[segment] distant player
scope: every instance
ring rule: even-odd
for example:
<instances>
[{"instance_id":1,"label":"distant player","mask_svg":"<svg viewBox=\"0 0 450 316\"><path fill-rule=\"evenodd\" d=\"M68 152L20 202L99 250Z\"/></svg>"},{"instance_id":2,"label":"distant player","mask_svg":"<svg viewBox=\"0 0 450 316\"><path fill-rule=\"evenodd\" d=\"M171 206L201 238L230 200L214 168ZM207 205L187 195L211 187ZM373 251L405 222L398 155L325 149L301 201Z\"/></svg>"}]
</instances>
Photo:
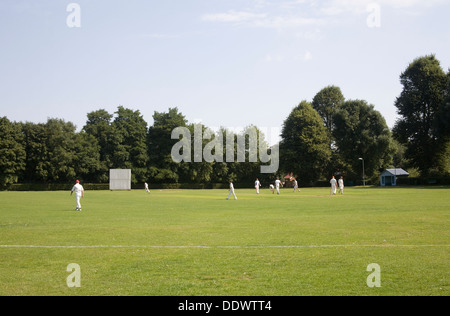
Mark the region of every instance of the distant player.
<instances>
[{"instance_id":1,"label":"distant player","mask_svg":"<svg viewBox=\"0 0 450 316\"><path fill-rule=\"evenodd\" d=\"M277 195L280 195L280 190L281 182L279 178L277 178L277 180L275 182L275 186L277 191Z\"/></svg>"},{"instance_id":2,"label":"distant player","mask_svg":"<svg viewBox=\"0 0 450 316\"><path fill-rule=\"evenodd\" d=\"M258 193L259 195L260 191L261 184L258 178L257 178L255 182L255 187L257 195Z\"/></svg>"},{"instance_id":3,"label":"distant player","mask_svg":"<svg viewBox=\"0 0 450 316\"><path fill-rule=\"evenodd\" d=\"M344 194L344 180L342 176L341 177L338 182L339 188L339 194L342 195Z\"/></svg>"},{"instance_id":4,"label":"distant player","mask_svg":"<svg viewBox=\"0 0 450 316\"><path fill-rule=\"evenodd\" d=\"M148 184L149 183L145 183L145 191L150 194L150 192Z\"/></svg>"},{"instance_id":5,"label":"distant player","mask_svg":"<svg viewBox=\"0 0 450 316\"><path fill-rule=\"evenodd\" d=\"M82 211L81 204L80 202L81 198L84 198L84 189L79 180L76 180L76 183L73 187L71 191L71 197L73 193L75 193L76 201L76 211Z\"/></svg>"},{"instance_id":6,"label":"distant player","mask_svg":"<svg viewBox=\"0 0 450 316\"><path fill-rule=\"evenodd\" d=\"M300 192L297 179L294 178L293 180L294 184L294 192L298 191L299 192Z\"/></svg>"},{"instance_id":7,"label":"distant player","mask_svg":"<svg viewBox=\"0 0 450 316\"><path fill-rule=\"evenodd\" d=\"M332 195L336 195L337 191L337 182L334 176L333 176L331 180L330 179L331 189L331 193Z\"/></svg>"},{"instance_id":8,"label":"distant player","mask_svg":"<svg viewBox=\"0 0 450 316\"><path fill-rule=\"evenodd\" d=\"M229 197L228 195L227 200L229 200L232 194L234 197L236 201L237 199L237 197L235 193L234 186L232 182L233 181L228 182L230 183L229 192Z\"/></svg>"},{"instance_id":9,"label":"distant player","mask_svg":"<svg viewBox=\"0 0 450 316\"><path fill-rule=\"evenodd\" d=\"M270 187L270 189L274 195L275 189L275 188L273 184L271 184Z\"/></svg>"}]
</instances>

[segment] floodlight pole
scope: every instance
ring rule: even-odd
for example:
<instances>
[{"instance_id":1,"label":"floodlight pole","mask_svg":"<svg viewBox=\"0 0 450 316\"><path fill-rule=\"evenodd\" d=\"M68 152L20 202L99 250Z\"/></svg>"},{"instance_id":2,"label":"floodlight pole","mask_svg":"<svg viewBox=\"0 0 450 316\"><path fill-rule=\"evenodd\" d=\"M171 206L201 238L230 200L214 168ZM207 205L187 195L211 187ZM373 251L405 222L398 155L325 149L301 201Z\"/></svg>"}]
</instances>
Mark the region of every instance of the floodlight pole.
<instances>
[{"instance_id":1,"label":"floodlight pole","mask_svg":"<svg viewBox=\"0 0 450 316\"><path fill-rule=\"evenodd\" d=\"M365 177L365 165L364 160L363 158L359 158L360 161L361 159L363 166L363 183L364 187L366 186Z\"/></svg>"}]
</instances>

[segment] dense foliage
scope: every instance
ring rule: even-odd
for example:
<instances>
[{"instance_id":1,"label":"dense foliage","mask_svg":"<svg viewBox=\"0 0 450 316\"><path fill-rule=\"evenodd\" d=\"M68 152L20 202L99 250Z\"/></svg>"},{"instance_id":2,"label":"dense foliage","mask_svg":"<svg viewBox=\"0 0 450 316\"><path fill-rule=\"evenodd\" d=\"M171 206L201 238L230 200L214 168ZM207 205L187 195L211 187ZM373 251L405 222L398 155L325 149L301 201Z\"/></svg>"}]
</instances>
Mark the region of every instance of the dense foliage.
<instances>
[{"instance_id":1,"label":"dense foliage","mask_svg":"<svg viewBox=\"0 0 450 316\"><path fill-rule=\"evenodd\" d=\"M240 135L224 128L213 132L206 126L191 124L176 107L162 113L154 112L152 126L148 126L140 112L120 106L114 114L102 109L88 113L86 124L79 132L71 122L50 118L46 123L12 122L7 117L0 117L0 189L15 183L41 183L52 184L73 182L75 178L92 183L108 183L110 168L132 168L132 183L225 183L229 180L242 183L252 183L257 177L265 183L292 173L303 184L313 184L318 181L328 179L333 175L344 175L347 179L359 184L363 172L361 162L364 158L366 178L375 182L381 170L390 167L400 167L413 170L425 176L437 174L444 176L450 174L450 72L446 74L434 55L415 59L400 77L404 89L394 104L398 110L399 118L393 130L389 129L384 118L374 107L364 100L346 100L340 88L335 86L328 86L317 93L312 102L304 101L294 108L284 122L280 145L280 170L275 174L260 174L260 168L263 163L260 155L250 156L250 150L245 151L245 162L231 162L221 158L213 161L174 162L171 155L172 147L180 140L172 139L172 132L175 128L182 127L190 131L192 138L189 142L193 147L196 143L216 157L225 157L229 154L238 157L239 152L237 139L244 137L247 149L251 132L257 130L258 147L272 151L262 132L250 124ZM225 145L225 140L232 140L233 147L215 146L220 143ZM194 137L195 131L201 131L202 136L200 140ZM192 147L192 154L200 152Z\"/></svg>"}]
</instances>

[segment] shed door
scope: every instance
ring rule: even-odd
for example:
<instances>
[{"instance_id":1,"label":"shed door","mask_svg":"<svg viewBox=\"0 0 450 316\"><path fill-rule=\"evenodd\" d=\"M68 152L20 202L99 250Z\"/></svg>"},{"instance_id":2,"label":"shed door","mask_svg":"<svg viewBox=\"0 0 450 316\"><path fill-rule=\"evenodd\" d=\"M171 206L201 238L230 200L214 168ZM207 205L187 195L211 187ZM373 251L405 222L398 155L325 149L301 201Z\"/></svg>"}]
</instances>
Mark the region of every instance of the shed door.
<instances>
[{"instance_id":1,"label":"shed door","mask_svg":"<svg viewBox=\"0 0 450 316\"><path fill-rule=\"evenodd\" d=\"M390 176L386 176L385 179L385 185L388 186L392 186L393 184L392 177Z\"/></svg>"}]
</instances>

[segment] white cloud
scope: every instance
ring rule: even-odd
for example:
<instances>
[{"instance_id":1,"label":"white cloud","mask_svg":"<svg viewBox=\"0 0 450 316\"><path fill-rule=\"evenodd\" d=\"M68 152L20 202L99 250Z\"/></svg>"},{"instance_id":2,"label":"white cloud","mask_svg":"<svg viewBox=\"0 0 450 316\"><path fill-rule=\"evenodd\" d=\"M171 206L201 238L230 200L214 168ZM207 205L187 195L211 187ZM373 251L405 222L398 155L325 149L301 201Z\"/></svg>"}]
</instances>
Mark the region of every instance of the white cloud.
<instances>
[{"instance_id":1,"label":"white cloud","mask_svg":"<svg viewBox=\"0 0 450 316\"><path fill-rule=\"evenodd\" d=\"M253 0L253 7L248 7L239 11L232 10L224 13L211 13L202 15L202 20L206 22L214 22L228 24L239 27L261 28L277 30L281 34L309 40L319 40L323 38L322 34L324 29L334 28L346 23L353 15L359 19L367 15L367 20L375 14L374 8L378 8L378 16L386 8L397 11L398 14L409 15L413 14L418 15L424 14L425 9L439 6L448 3L449 0L349 0L285 0L281 1L273 0Z\"/></svg>"},{"instance_id":2,"label":"white cloud","mask_svg":"<svg viewBox=\"0 0 450 316\"><path fill-rule=\"evenodd\" d=\"M327 0L320 6L319 11L322 14L330 16L339 15L344 13L361 14L366 14L368 6L375 3L383 7L387 7L395 9L401 9L424 8L437 6L446 3L446 0L430 0L426 1L420 0Z\"/></svg>"},{"instance_id":3,"label":"white cloud","mask_svg":"<svg viewBox=\"0 0 450 316\"><path fill-rule=\"evenodd\" d=\"M286 62L288 63L301 61L302 62L308 62L312 60L313 60L313 54L309 51L305 51L305 53L303 54L298 54L291 52L284 51L283 54L279 53L270 53L266 55L263 61L267 63L282 63Z\"/></svg>"},{"instance_id":4,"label":"white cloud","mask_svg":"<svg viewBox=\"0 0 450 316\"><path fill-rule=\"evenodd\" d=\"M308 26L321 25L326 24L324 20L316 18L308 18L297 16L299 17L291 16L273 16L275 17L270 17L262 19L254 20L251 26L259 27L280 29L289 28L293 28L301 26Z\"/></svg>"},{"instance_id":5,"label":"white cloud","mask_svg":"<svg viewBox=\"0 0 450 316\"><path fill-rule=\"evenodd\" d=\"M440 5L447 3L447 0L430 0L426 1L420 0L381 0L375 1L371 0L373 1L366 1L369 2L376 2L382 5L390 6L394 8L403 8L422 7L432 7Z\"/></svg>"},{"instance_id":6,"label":"white cloud","mask_svg":"<svg viewBox=\"0 0 450 316\"><path fill-rule=\"evenodd\" d=\"M271 4L266 0L254 0L254 7L256 8L260 8L258 9L266 7Z\"/></svg>"},{"instance_id":7,"label":"white cloud","mask_svg":"<svg viewBox=\"0 0 450 316\"><path fill-rule=\"evenodd\" d=\"M226 13L211 14L207 14L203 15L202 19L203 21L216 22L246 22L265 18L267 15L264 13L239 12L234 11L230 11Z\"/></svg>"},{"instance_id":8,"label":"white cloud","mask_svg":"<svg viewBox=\"0 0 450 316\"><path fill-rule=\"evenodd\" d=\"M307 51L303 57L304 62L305 61L309 61L313 59L313 56L311 52L309 51Z\"/></svg>"},{"instance_id":9,"label":"white cloud","mask_svg":"<svg viewBox=\"0 0 450 316\"><path fill-rule=\"evenodd\" d=\"M400 10L429 8L445 4L449 0L430 0L426 1L420 0L327 0L323 1L313 0L292 0L284 1L254 0L253 8L242 11L229 11L225 13L213 13L202 15L202 21L213 22L233 23L252 27L273 28L277 28L275 29L314 25L318 26L328 25L327 19L331 16L337 16L346 13L357 15L366 14L370 5L374 3L382 7L386 7ZM272 13L260 12L263 10L266 10Z\"/></svg>"},{"instance_id":10,"label":"white cloud","mask_svg":"<svg viewBox=\"0 0 450 316\"><path fill-rule=\"evenodd\" d=\"M280 54L269 54L265 57L264 61L268 63L276 62L278 63L283 62L285 58Z\"/></svg>"},{"instance_id":11,"label":"white cloud","mask_svg":"<svg viewBox=\"0 0 450 316\"><path fill-rule=\"evenodd\" d=\"M157 33L152 33L148 34L141 34L140 37L142 38L159 39L171 39L179 37L178 35L167 34Z\"/></svg>"},{"instance_id":12,"label":"white cloud","mask_svg":"<svg viewBox=\"0 0 450 316\"><path fill-rule=\"evenodd\" d=\"M286 16L277 15L275 16L271 16L266 13L259 13L241 12L231 11L226 13L210 14L205 14L202 18L203 21L212 22L232 23L251 27L280 29L297 27L302 26L320 25L325 23L324 20L312 17L292 16L294 15Z\"/></svg>"}]
</instances>

